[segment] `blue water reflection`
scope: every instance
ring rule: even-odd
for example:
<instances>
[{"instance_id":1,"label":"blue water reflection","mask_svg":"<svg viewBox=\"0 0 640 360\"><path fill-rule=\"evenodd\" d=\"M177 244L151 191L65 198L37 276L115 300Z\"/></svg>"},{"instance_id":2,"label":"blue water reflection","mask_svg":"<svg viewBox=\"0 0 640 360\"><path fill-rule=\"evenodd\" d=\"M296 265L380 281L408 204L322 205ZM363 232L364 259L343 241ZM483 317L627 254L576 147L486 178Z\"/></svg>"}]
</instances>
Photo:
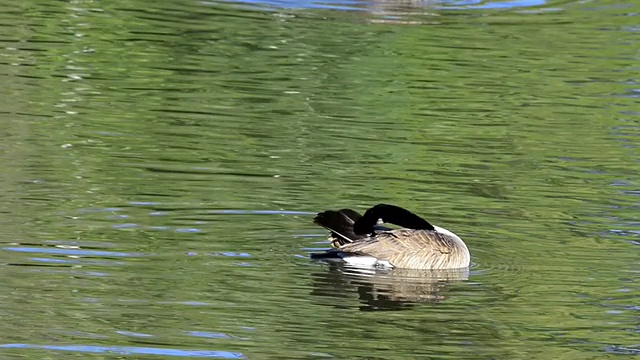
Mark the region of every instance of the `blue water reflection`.
<instances>
[{"instance_id":1,"label":"blue water reflection","mask_svg":"<svg viewBox=\"0 0 640 360\"><path fill-rule=\"evenodd\" d=\"M375 9L378 1L360 1L338 0L312 1L278 0L239 0L230 2L240 3L262 8L314 9L323 9L349 11L367 11ZM477 0L463 0L459 1L443 1L439 2L423 1L418 1L412 2L407 6L412 6L417 8L424 7L432 7L436 9L456 10L469 9L501 9L518 8L542 6L548 3L544 0L519 0L499 2L499 1L486 2Z\"/></svg>"},{"instance_id":2,"label":"blue water reflection","mask_svg":"<svg viewBox=\"0 0 640 360\"><path fill-rule=\"evenodd\" d=\"M245 358L243 354L234 352L203 350L189 350L167 349L144 347L116 347L81 345L46 345L24 344L0 344L0 348L12 348L49 350L91 353L103 353L125 355L153 355L168 356L185 357L208 358L239 359Z\"/></svg>"},{"instance_id":3,"label":"blue water reflection","mask_svg":"<svg viewBox=\"0 0 640 360\"><path fill-rule=\"evenodd\" d=\"M43 253L60 255L64 255L85 256L108 257L123 257L140 256L137 254L132 254L120 252L105 251L87 250L70 249L50 248L42 248L20 247L4 247L3 250L19 252L36 253Z\"/></svg>"}]
</instances>

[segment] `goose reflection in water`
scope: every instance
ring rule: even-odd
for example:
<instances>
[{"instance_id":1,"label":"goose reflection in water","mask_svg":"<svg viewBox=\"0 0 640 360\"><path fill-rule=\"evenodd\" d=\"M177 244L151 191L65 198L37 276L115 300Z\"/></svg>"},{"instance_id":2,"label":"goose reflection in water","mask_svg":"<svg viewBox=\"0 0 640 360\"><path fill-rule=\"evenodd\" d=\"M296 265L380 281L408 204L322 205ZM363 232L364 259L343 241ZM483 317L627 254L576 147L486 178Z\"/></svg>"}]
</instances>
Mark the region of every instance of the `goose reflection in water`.
<instances>
[{"instance_id":1,"label":"goose reflection in water","mask_svg":"<svg viewBox=\"0 0 640 360\"><path fill-rule=\"evenodd\" d=\"M312 278L313 286L312 295L316 296L336 298L348 298L356 294L361 303L359 308L363 311L396 310L407 310L420 303L437 303L447 299L445 295L452 283L467 280L469 275L469 269L426 270L404 269L383 270L379 269L366 269L354 267L339 263L330 263L323 270L315 273ZM346 308L354 305L344 301L331 301L332 306Z\"/></svg>"}]
</instances>

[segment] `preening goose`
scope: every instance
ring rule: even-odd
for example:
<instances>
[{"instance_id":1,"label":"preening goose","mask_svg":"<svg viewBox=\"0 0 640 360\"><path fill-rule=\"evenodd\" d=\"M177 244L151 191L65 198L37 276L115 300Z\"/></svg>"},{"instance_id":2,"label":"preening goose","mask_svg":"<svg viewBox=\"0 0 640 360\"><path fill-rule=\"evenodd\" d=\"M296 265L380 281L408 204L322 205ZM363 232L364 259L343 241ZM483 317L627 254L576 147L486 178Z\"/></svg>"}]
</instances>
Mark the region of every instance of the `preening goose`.
<instances>
[{"instance_id":1,"label":"preening goose","mask_svg":"<svg viewBox=\"0 0 640 360\"><path fill-rule=\"evenodd\" d=\"M415 269L453 269L469 267L470 255L467 247L460 237L446 229L432 225L422 218L405 209L393 205L379 204L367 210L363 216L351 209L344 209L336 211L330 210L318 213L313 222L331 231L330 241L333 249L321 254L312 254L312 258L327 261L340 261L356 266ZM379 225L379 221L400 225L401 229L384 228Z\"/></svg>"}]
</instances>

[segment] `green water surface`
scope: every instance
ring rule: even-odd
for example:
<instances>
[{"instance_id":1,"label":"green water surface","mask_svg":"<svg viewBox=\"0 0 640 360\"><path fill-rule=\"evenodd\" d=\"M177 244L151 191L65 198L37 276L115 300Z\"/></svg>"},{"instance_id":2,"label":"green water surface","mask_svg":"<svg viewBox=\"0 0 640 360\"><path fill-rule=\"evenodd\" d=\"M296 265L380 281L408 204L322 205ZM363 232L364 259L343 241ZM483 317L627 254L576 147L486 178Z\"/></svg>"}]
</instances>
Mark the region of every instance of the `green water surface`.
<instances>
[{"instance_id":1,"label":"green water surface","mask_svg":"<svg viewBox=\"0 0 640 360\"><path fill-rule=\"evenodd\" d=\"M632 1L551 1L532 4L501 2L350 2L345 10L338 7L175 0L170 2L9 1L0 15L0 359L242 358L251 359L621 359L640 355L640 186L638 149L640 113L640 5ZM325 231L311 224L314 212L347 206L361 211L381 201L401 205L462 236L473 254L469 272L453 278L413 273L361 274L312 262L308 252L327 248Z\"/></svg>"}]
</instances>

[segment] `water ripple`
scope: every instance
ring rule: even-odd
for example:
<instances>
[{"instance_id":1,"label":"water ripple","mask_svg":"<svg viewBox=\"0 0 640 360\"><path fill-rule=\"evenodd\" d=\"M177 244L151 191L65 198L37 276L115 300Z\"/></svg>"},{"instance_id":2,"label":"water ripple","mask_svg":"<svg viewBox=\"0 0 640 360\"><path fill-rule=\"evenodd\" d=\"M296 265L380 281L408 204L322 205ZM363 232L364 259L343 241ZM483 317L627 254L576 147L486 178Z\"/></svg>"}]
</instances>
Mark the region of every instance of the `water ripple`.
<instances>
[{"instance_id":1,"label":"water ripple","mask_svg":"<svg viewBox=\"0 0 640 360\"><path fill-rule=\"evenodd\" d=\"M10 251L32 253L43 253L61 255L67 255L99 257L132 257L141 256L141 254L129 253L107 251L87 250L71 249L49 248L16 247L4 247L3 250Z\"/></svg>"},{"instance_id":2,"label":"water ripple","mask_svg":"<svg viewBox=\"0 0 640 360\"><path fill-rule=\"evenodd\" d=\"M46 345L24 344L0 344L0 348L38 349L45 350L63 351L87 353L95 353L125 355L152 355L165 356L184 357L207 358L240 359L245 358L242 353L222 351L202 350L187 350L141 347L96 346L86 345Z\"/></svg>"}]
</instances>

